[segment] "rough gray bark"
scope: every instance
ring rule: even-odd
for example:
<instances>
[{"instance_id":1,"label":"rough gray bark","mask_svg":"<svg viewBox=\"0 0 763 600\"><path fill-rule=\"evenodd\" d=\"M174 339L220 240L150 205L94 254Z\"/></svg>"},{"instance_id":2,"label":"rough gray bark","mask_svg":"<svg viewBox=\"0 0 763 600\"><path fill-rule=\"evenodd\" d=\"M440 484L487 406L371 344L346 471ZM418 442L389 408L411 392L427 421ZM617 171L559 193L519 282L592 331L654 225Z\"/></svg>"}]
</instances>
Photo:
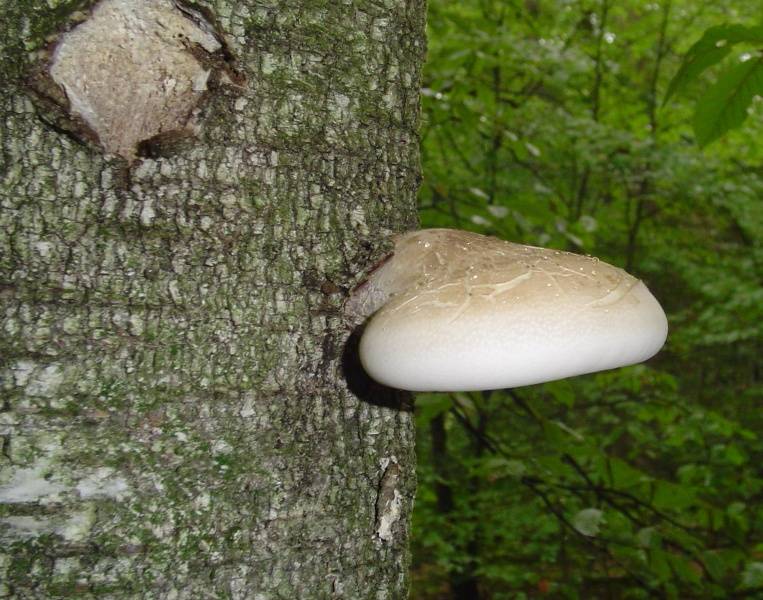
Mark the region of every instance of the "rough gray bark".
<instances>
[{"instance_id":1,"label":"rough gray bark","mask_svg":"<svg viewBox=\"0 0 763 600\"><path fill-rule=\"evenodd\" d=\"M419 69L424 55L422 0L330 2L308 0L206 1L225 37L241 79L220 78L201 103L196 137L129 163L60 128L46 103L32 100L25 82L49 36L64 26L81 1L1 0L0 78L0 268L2 385L0 479L0 597L199 598L401 598L407 592L407 542L415 473L411 416L396 396L367 385L346 348L350 328L340 310L348 291L381 250L388 234L415 227L414 198L419 176L417 136Z\"/></svg>"}]
</instances>

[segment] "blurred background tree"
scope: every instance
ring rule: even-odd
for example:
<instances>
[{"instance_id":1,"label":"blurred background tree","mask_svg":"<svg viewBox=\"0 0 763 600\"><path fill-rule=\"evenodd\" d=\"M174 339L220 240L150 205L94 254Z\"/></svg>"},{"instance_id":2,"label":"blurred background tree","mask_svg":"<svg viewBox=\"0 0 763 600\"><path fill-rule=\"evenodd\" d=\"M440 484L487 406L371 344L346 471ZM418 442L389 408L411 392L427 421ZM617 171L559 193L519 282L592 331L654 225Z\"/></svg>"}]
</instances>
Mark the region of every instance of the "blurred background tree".
<instances>
[{"instance_id":1,"label":"blurred background tree","mask_svg":"<svg viewBox=\"0 0 763 600\"><path fill-rule=\"evenodd\" d=\"M414 591L415 599L594 598L722 598L763 597L763 413L763 268L763 122L760 99L754 98L745 124L701 150L691 126L696 97L716 81L721 71L709 69L662 107L666 92L686 53L707 28L729 22L758 26L761 8L747 0L462 0L429 0L429 59L424 82L423 162L425 178L420 197L422 227L459 227L519 242L593 254L644 279L668 312L671 330L666 348L647 364L538 386L476 394L430 394L417 397L419 490L414 519ZM760 60L754 50L733 47L726 61Z\"/></svg>"}]
</instances>

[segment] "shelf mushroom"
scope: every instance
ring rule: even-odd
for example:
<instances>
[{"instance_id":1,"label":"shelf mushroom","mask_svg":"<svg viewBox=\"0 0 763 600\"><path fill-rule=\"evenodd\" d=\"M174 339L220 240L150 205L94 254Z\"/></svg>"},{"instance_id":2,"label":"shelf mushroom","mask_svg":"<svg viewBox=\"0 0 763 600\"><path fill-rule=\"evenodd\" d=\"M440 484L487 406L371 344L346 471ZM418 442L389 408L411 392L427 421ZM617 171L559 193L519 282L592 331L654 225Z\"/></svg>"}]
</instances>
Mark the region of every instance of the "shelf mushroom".
<instances>
[{"instance_id":1,"label":"shelf mushroom","mask_svg":"<svg viewBox=\"0 0 763 600\"><path fill-rule=\"evenodd\" d=\"M372 378L390 387L414 391L472 391L523 386L637 363L652 357L664 344L667 334L667 319L660 305L640 279L595 258L560 251L521 245L474 233L445 229L428 229L401 235L396 241L393 253L354 291L347 310L360 317L372 315L363 332L359 348L361 364Z\"/></svg>"}]
</instances>

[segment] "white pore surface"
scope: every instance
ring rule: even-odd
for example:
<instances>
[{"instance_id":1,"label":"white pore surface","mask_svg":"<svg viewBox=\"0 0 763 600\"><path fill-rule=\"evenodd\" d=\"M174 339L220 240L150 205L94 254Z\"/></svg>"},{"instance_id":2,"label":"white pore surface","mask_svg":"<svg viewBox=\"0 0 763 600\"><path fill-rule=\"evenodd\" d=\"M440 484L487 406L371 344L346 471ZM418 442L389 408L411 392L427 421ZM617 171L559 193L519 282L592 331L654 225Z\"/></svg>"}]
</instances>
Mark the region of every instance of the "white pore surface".
<instances>
[{"instance_id":1,"label":"white pore surface","mask_svg":"<svg viewBox=\"0 0 763 600\"><path fill-rule=\"evenodd\" d=\"M407 235L399 241L393 258L377 277L378 281L387 281L396 270L411 275L406 263L419 273L418 282L405 291L396 293L371 319L360 342L361 363L371 377L388 386L415 391L452 391L493 389L523 386L645 361L660 349L667 336L667 320L661 307L643 283L619 269L588 257L519 245L469 233L444 230L427 230Z\"/></svg>"}]
</instances>

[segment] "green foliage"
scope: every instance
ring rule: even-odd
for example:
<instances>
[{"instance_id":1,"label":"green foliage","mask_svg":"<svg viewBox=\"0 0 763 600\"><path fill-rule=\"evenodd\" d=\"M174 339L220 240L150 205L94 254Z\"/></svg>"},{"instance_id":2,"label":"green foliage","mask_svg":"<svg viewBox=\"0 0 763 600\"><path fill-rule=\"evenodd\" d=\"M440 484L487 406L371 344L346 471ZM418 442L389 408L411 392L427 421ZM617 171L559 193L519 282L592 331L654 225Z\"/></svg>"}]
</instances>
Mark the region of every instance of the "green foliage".
<instances>
[{"instance_id":1,"label":"green foliage","mask_svg":"<svg viewBox=\"0 0 763 600\"><path fill-rule=\"evenodd\" d=\"M704 146L718 138L729 130L740 126L746 118L749 107L756 95L763 94L763 57L757 56L745 55L745 60L727 70L711 88L702 96L697 104L694 119L694 131L700 145Z\"/></svg>"},{"instance_id":2,"label":"green foliage","mask_svg":"<svg viewBox=\"0 0 763 600\"><path fill-rule=\"evenodd\" d=\"M698 42L689 49L679 70L670 83L665 98L666 103L675 92L682 90L689 84L695 80L707 69L715 65L728 56L735 44L745 42L763 44L763 27L746 27L739 25L722 25L709 28Z\"/></svg>"},{"instance_id":3,"label":"green foliage","mask_svg":"<svg viewBox=\"0 0 763 600\"><path fill-rule=\"evenodd\" d=\"M699 145L704 146L714 141L730 130L739 127L745 120L754 98L763 94L763 57L758 53L745 53L740 56L738 62L727 68L718 79L697 101L694 118L694 131ZM669 85L665 99L666 103L674 93L681 91L694 82L709 68L719 63L729 55L737 44L743 43L763 46L763 27L747 27L740 25L723 25L710 28L688 51L680 68Z\"/></svg>"},{"instance_id":4,"label":"green foliage","mask_svg":"<svg viewBox=\"0 0 763 600\"><path fill-rule=\"evenodd\" d=\"M724 21L753 22L759 9L740 0L700 5L684 0L649 3L638 0L585 2L468 0L458 3L430 2L430 57L425 76L421 224L465 228L521 242L594 254L643 278L669 313L670 333L667 348L648 364L520 389L477 394L423 395L417 398L419 491L414 518L414 599L466 598L470 582L484 598L710 598L755 597L763 594L763 414L763 351L763 178L760 117L752 110L744 128L722 135L709 154L699 151L688 128L694 108L690 93L716 65L722 71L717 83L709 83L698 142L711 141L747 114L758 85L758 57L728 65L738 44L758 43L759 28L717 24ZM665 96L672 100L661 108L657 99Z\"/></svg>"}]
</instances>

